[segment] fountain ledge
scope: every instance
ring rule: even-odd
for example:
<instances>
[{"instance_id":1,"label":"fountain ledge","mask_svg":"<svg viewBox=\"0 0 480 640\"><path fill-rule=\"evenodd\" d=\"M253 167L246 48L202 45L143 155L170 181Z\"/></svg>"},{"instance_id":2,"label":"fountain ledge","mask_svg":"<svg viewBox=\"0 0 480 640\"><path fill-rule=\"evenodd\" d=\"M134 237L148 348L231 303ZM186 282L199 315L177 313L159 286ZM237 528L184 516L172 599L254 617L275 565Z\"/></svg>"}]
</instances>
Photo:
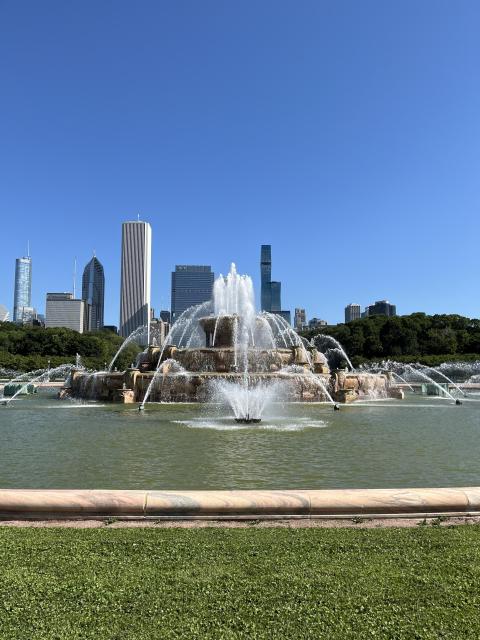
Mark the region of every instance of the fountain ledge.
<instances>
[{"instance_id":1,"label":"fountain ledge","mask_svg":"<svg viewBox=\"0 0 480 640\"><path fill-rule=\"evenodd\" d=\"M114 517L128 519L250 519L354 517L418 517L442 515L480 515L480 487L457 488L352 489L334 490L262 490L196 491L96 490L60 490L0 489L0 519L81 519Z\"/></svg>"}]
</instances>

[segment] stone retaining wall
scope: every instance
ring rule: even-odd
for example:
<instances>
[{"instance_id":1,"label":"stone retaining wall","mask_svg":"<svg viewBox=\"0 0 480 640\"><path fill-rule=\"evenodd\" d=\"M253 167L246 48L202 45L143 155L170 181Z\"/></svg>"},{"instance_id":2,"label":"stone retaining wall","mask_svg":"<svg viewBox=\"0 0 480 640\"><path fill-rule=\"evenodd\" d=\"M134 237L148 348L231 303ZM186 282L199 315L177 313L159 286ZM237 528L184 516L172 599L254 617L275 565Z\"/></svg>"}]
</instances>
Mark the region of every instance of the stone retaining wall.
<instances>
[{"instance_id":1,"label":"stone retaining wall","mask_svg":"<svg viewBox=\"0 0 480 640\"><path fill-rule=\"evenodd\" d=\"M100 517L186 519L288 518L293 517L308 518L365 516L370 517L445 515L475 515L480 513L480 487L460 488L365 489L331 490L270 490L206 491L83 490L34 490L6 489L0 490L0 519L44 519L53 518L84 519Z\"/></svg>"}]
</instances>

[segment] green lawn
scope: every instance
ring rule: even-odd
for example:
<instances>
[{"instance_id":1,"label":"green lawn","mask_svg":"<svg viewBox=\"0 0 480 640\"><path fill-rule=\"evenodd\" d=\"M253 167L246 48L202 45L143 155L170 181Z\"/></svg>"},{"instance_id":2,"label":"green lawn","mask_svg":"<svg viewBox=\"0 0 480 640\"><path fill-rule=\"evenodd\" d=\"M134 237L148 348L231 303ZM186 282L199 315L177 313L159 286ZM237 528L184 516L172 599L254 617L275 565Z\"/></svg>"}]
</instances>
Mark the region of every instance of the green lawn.
<instances>
[{"instance_id":1,"label":"green lawn","mask_svg":"<svg viewBox=\"0 0 480 640\"><path fill-rule=\"evenodd\" d=\"M42 639L111 638L125 639L160 638L372 638L480 638L480 527L472 525L457 527L418 527L410 529L133 529L0 529L0 638Z\"/></svg>"}]
</instances>

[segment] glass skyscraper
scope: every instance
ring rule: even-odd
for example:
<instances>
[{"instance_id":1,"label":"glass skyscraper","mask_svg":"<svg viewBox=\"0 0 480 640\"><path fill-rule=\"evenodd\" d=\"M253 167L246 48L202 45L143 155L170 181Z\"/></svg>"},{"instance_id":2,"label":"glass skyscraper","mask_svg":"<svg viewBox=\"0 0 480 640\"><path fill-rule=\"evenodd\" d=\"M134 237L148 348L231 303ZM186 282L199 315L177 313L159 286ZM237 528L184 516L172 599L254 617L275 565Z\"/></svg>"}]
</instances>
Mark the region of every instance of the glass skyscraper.
<instances>
[{"instance_id":1,"label":"glass skyscraper","mask_svg":"<svg viewBox=\"0 0 480 640\"><path fill-rule=\"evenodd\" d=\"M273 313L282 317L290 324L291 322L290 311L282 310L281 303L281 282L277 281L272 281L271 276L272 268L271 249L271 245L261 245L261 257L260 261L261 273L261 310L268 312Z\"/></svg>"},{"instance_id":2,"label":"glass skyscraper","mask_svg":"<svg viewBox=\"0 0 480 640\"><path fill-rule=\"evenodd\" d=\"M31 293L32 271L32 261L30 256L16 259L15 279L14 300L14 305L13 322L22 322L27 311L31 312Z\"/></svg>"},{"instance_id":3,"label":"glass skyscraper","mask_svg":"<svg viewBox=\"0 0 480 640\"><path fill-rule=\"evenodd\" d=\"M271 285L271 245L262 245L261 248L261 310L269 312L271 311L272 298Z\"/></svg>"},{"instance_id":4,"label":"glass skyscraper","mask_svg":"<svg viewBox=\"0 0 480 640\"><path fill-rule=\"evenodd\" d=\"M176 265L175 270L172 274L171 289L171 319L172 323L176 321L180 314L191 306L205 302L212 298L214 278L214 274L211 270L211 266L203 265Z\"/></svg>"},{"instance_id":5,"label":"glass skyscraper","mask_svg":"<svg viewBox=\"0 0 480 640\"><path fill-rule=\"evenodd\" d=\"M269 311L273 313L279 313L281 310L281 282L277 281L271 281L270 283L271 303Z\"/></svg>"},{"instance_id":6,"label":"glass skyscraper","mask_svg":"<svg viewBox=\"0 0 480 640\"><path fill-rule=\"evenodd\" d=\"M99 260L94 256L88 263L84 269L82 281L82 298L85 302L87 306L87 312L86 331L94 331L102 329L104 324L104 290L105 286L104 271L103 267Z\"/></svg>"}]
</instances>

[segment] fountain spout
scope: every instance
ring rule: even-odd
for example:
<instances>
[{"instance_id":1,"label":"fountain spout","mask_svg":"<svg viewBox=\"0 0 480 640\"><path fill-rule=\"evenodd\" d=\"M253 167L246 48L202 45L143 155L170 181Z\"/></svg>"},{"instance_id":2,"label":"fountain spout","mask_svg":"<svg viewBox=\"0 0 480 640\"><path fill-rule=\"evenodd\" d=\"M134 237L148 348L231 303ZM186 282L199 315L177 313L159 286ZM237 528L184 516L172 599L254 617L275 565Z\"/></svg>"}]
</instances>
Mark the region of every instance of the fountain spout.
<instances>
[{"instance_id":1,"label":"fountain spout","mask_svg":"<svg viewBox=\"0 0 480 640\"><path fill-rule=\"evenodd\" d=\"M261 418L251 418L248 413L245 417L239 417L235 418L236 423L248 424L255 423L257 424L261 422Z\"/></svg>"}]
</instances>

